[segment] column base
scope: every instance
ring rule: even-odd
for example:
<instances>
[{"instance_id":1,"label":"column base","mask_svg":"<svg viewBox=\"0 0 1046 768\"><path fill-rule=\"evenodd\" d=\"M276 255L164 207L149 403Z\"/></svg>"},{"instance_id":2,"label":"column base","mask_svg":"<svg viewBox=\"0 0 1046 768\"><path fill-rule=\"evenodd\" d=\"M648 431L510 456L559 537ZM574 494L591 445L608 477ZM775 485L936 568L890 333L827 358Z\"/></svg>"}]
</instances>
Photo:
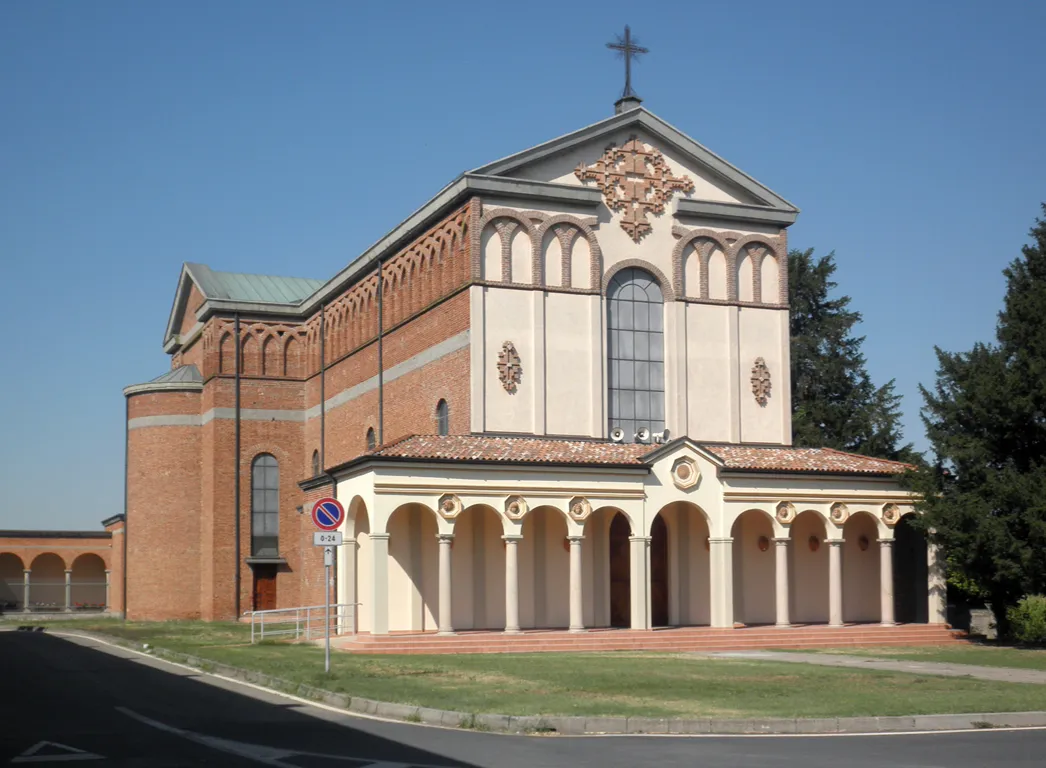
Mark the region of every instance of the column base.
<instances>
[{"instance_id":1,"label":"column base","mask_svg":"<svg viewBox=\"0 0 1046 768\"><path fill-rule=\"evenodd\" d=\"M888 621L890 622L880 622L879 626L888 627L893 627L897 626L897 622L893 621Z\"/></svg>"},{"instance_id":2,"label":"column base","mask_svg":"<svg viewBox=\"0 0 1046 768\"><path fill-rule=\"evenodd\" d=\"M570 627L567 632L574 633L583 633L587 631L585 627Z\"/></svg>"},{"instance_id":3,"label":"column base","mask_svg":"<svg viewBox=\"0 0 1046 768\"><path fill-rule=\"evenodd\" d=\"M456 635L456 631L452 630L440 630L437 632L437 636L452 636Z\"/></svg>"},{"instance_id":4,"label":"column base","mask_svg":"<svg viewBox=\"0 0 1046 768\"><path fill-rule=\"evenodd\" d=\"M834 628L842 628L846 625L845 624L844 622L829 622L828 626Z\"/></svg>"},{"instance_id":5,"label":"column base","mask_svg":"<svg viewBox=\"0 0 1046 768\"><path fill-rule=\"evenodd\" d=\"M775 628L782 629L788 629L793 627L794 626L790 623L777 623L776 625L775 623Z\"/></svg>"},{"instance_id":6,"label":"column base","mask_svg":"<svg viewBox=\"0 0 1046 768\"><path fill-rule=\"evenodd\" d=\"M522 634L521 628L506 628L503 630L503 634L512 635L517 635Z\"/></svg>"}]
</instances>

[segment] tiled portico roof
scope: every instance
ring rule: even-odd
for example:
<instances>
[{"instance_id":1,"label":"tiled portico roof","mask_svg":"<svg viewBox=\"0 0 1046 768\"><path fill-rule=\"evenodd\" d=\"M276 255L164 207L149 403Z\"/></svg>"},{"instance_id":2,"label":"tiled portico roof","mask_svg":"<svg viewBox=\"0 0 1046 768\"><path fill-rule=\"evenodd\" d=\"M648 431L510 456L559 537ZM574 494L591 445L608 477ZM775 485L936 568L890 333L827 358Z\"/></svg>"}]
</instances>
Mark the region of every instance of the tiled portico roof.
<instances>
[{"instance_id":1,"label":"tiled portico roof","mask_svg":"<svg viewBox=\"0 0 1046 768\"><path fill-rule=\"evenodd\" d=\"M474 435L410 435L380 447L366 457L423 461L451 461L516 464L560 464L584 466L646 466L645 456L655 452L660 453L667 447L632 443L612 443L608 441ZM907 464L846 453L826 448L800 448L766 445L710 444L697 445L718 459L727 470L840 474L897 475L909 468Z\"/></svg>"},{"instance_id":2,"label":"tiled portico roof","mask_svg":"<svg viewBox=\"0 0 1046 768\"><path fill-rule=\"evenodd\" d=\"M910 468L909 464L843 452L828 448L799 448L783 446L744 445L734 444L701 444L703 448L720 459L727 469L759 471L770 471L888 475L900 474Z\"/></svg>"}]
</instances>

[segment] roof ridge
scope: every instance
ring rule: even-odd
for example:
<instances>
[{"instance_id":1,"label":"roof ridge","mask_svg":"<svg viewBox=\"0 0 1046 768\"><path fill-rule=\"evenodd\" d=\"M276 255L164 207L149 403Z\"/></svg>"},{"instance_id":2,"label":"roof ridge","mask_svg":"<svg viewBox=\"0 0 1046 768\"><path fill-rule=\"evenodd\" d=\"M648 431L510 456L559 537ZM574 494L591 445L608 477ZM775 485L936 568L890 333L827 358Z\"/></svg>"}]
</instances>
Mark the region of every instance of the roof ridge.
<instances>
[{"instance_id":1,"label":"roof ridge","mask_svg":"<svg viewBox=\"0 0 1046 768\"><path fill-rule=\"evenodd\" d=\"M915 465L898 460L871 456L864 454L854 452L844 451L823 445L820 449L826 451L845 456L854 456L875 461L879 461L911 467Z\"/></svg>"}]
</instances>

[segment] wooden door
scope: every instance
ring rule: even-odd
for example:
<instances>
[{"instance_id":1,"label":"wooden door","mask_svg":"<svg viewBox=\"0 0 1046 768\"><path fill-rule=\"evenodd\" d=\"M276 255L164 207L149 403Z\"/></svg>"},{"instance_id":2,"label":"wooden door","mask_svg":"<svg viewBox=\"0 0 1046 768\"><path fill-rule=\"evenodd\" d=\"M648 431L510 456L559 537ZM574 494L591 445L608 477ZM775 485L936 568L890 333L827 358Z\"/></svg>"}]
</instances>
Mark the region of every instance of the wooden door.
<instances>
[{"instance_id":1,"label":"wooden door","mask_svg":"<svg viewBox=\"0 0 1046 768\"><path fill-rule=\"evenodd\" d=\"M277 565L256 565L253 569L254 578L253 591L253 600L254 610L271 610L277 608L277 596L276 583Z\"/></svg>"},{"instance_id":2,"label":"wooden door","mask_svg":"<svg viewBox=\"0 0 1046 768\"><path fill-rule=\"evenodd\" d=\"M623 514L617 513L611 522L609 536L610 606L610 624L614 627L631 627L630 604L630 524Z\"/></svg>"},{"instance_id":3,"label":"wooden door","mask_svg":"<svg viewBox=\"0 0 1046 768\"><path fill-rule=\"evenodd\" d=\"M650 560L651 574L651 620L652 626L667 626L669 622L668 600L669 596L668 561L668 533L666 524L663 517L659 514L654 520L651 532L651 556Z\"/></svg>"}]
</instances>

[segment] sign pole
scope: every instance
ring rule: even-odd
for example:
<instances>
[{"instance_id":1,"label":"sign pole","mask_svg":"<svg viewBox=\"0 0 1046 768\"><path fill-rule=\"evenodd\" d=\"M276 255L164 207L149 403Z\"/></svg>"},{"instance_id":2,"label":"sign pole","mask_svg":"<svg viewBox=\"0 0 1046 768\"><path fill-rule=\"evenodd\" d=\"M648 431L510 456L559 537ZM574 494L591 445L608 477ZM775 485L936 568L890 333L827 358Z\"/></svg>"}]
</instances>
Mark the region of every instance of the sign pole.
<instances>
[{"instance_id":1,"label":"sign pole","mask_svg":"<svg viewBox=\"0 0 1046 768\"><path fill-rule=\"evenodd\" d=\"M330 567L330 559L325 556L325 672L329 674L330 670ZM330 551L330 548L326 548L325 554Z\"/></svg>"},{"instance_id":2,"label":"sign pole","mask_svg":"<svg viewBox=\"0 0 1046 768\"><path fill-rule=\"evenodd\" d=\"M328 497L321 499L314 503L311 514L313 520L320 532L314 533L314 546L323 546L324 550L325 627L324 631L325 645L325 673L330 673L330 593L333 582L331 568L334 563L335 547L342 544L342 533L337 530L345 520L345 509L337 499Z\"/></svg>"}]
</instances>

